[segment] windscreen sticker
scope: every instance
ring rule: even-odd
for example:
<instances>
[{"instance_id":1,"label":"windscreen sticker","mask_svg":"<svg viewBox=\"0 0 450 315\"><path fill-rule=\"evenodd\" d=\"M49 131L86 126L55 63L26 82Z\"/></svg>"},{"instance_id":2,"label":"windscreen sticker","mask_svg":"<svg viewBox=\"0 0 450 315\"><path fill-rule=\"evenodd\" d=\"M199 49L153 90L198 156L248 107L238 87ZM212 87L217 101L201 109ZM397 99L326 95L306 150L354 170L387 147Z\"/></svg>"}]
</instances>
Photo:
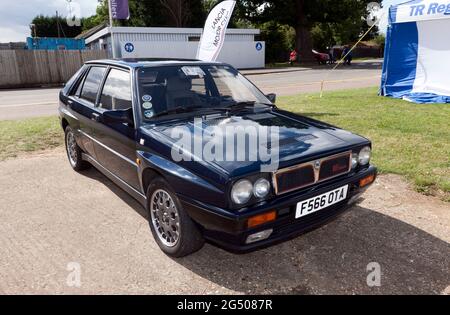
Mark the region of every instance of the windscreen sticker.
<instances>
[{"instance_id":1,"label":"windscreen sticker","mask_svg":"<svg viewBox=\"0 0 450 315\"><path fill-rule=\"evenodd\" d=\"M152 96L150 95L146 95L148 94L142 96L142 100L145 102L150 102L152 100Z\"/></svg>"},{"instance_id":2,"label":"windscreen sticker","mask_svg":"<svg viewBox=\"0 0 450 315\"><path fill-rule=\"evenodd\" d=\"M150 118L154 116L154 111L152 110L146 110L144 111L144 115L146 118Z\"/></svg>"},{"instance_id":3,"label":"windscreen sticker","mask_svg":"<svg viewBox=\"0 0 450 315\"><path fill-rule=\"evenodd\" d=\"M143 108L146 109L152 109L153 105L151 102L144 102L142 105Z\"/></svg>"},{"instance_id":4,"label":"windscreen sticker","mask_svg":"<svg viewBox=\"0 0 450 315\"><path fill-rule=\"evenodd\" d=\"M181 69L186 76L191 77L204 77L205 75L204 71L199 67L191 66L185 66L181 68Z\"/></svg>"}]
</instances>

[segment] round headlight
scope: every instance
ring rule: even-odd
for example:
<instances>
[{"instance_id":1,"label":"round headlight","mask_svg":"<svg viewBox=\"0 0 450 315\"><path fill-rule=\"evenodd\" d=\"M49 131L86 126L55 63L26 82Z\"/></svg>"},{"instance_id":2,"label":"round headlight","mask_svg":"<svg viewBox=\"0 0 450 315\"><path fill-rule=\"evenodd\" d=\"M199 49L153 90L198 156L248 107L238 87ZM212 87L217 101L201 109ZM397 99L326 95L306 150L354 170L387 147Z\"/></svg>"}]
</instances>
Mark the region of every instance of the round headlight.
<instances>
[{"instance_id":1,"label":"round headlight","mask_svg":"<svg viewBox=\"0 0 450 315\"><path fill-rule=\"evenodd\" d=\"M243 204L249 201L252 195L253 190L253 186L251 182L248 180L241 180L237 182L236 182L233 187L231 191L231 196L233 201L237 204Z\"/></svg>"},{"instance_id":2,"label":"round headlight","mask_svg":"<svg viewBox=\"0 0 450 315\"><path fill-rule=\"evenodd\" d=\"M357 167L358 163L359 157L358 153L353 153L352 156L352 169L355 169Z\"/></svg>"},{"instance_id":3,"label":"round headlight","mask_svg":"<svg viewBox=\"0 0 450 315\"><path fill-rule=\"evenodd\" d=\"M370 162L371 154L371 148L367 146L367 147L362 148L359 154L358 158L358 162L362 165L366 165Z\"/></svg>"},{"instance_id":4,"label":"round headlight","mask_svg":"<svg viewBox=\"0 0 450 315\"><path fill-rule=\"evenodd\" d=\"M262 177L255 182L253 190L254 195L258 198L263 198L267 196L270 190L270 182Z\"/></svg>"}]
</instances>

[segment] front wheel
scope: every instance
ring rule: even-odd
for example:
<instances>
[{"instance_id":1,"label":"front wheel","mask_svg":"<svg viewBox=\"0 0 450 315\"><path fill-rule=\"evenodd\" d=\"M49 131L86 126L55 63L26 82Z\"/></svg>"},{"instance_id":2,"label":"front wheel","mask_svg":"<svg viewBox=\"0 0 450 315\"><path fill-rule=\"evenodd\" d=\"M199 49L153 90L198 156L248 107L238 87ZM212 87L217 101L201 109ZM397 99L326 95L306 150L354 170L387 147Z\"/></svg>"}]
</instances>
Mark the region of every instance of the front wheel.
<instances>
[{"instance_id":1,"label":"front wheel","mask_svg":"<svg viewBox=\"0 0 450 315\"><path fill-rule=\"evenodd\" d=\"M149 222L152 233L156 242L163 252L172 257L182 257L193 253L202 248L204 244L204 240L198 228L182 207L176 195L165 180L161 178L156 178L151 182L147 191L147 204L149 212Z\"/></svg>"},{"instance_id":2,"label":"front wheel","mask_svg":"<svg viewBox=\"0 0 450 315\"><path fill-rule=\"evenodd\" d=\"M65 130L65 142L66 150L70 165L76 171L80 171L89 168L90 165L85 161L82 160L82 152L76 141L74 133L71 127L67 126Z\"/></svg>"}]
</instances>

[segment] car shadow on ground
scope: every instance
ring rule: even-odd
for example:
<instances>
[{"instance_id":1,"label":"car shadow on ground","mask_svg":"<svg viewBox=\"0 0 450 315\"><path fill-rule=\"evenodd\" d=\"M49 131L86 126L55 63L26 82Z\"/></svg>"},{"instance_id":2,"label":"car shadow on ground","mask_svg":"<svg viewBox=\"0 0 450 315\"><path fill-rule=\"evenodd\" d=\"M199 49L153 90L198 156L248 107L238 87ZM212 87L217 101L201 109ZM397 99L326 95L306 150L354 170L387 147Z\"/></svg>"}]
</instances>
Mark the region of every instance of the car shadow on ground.
<instances>
[{"instance_id":1,"label":"car shadow on ground","mask_svg":"<svg viewBox=\"0 0 450 315\"><path fill-rule=\"evenodd\" d=\"M147 210L143 207L142 207L140 203L133 198L127 193L101 173L94 168L92 167L86 170L79 173L87 177L95 180L101 183L107 187L117 196L140 215L145 219L148 220Z\"/></svg>"},{"instance_id":2,"label":"car shadow on ground","mask_svg":"<svg viewBox=\"0 0 450 315\"><path fill-rule=\"evenodd\" d=\"M318 229L289 241L258 251L242 255L232 254L207 243L201 251L174 261L202 277L220 286L234 291L251 294L441 294L450 284L450 244L404 222L364 207L354 206L337 219ZM97 180L106 186L147 221L147 215L145 209L125 192L97 171L91 170L82 174ZM369 286L366 279L372 280L371 285L376 284L377 277L375 273L377 266L381 267L380 286Z\"/></svg>"}]
</instances>

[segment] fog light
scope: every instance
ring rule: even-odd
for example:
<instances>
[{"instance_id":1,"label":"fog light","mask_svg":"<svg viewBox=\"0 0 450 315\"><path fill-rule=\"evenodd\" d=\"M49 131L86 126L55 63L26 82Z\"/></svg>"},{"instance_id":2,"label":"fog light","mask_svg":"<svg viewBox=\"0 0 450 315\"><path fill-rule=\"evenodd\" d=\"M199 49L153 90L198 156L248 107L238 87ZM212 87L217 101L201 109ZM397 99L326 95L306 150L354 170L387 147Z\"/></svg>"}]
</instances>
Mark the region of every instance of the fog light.
<instances>
[{"instance_id":1,"label":"fog light","mask_svg":"<svg viewBox=\"0 0 450 315\"><path fill-rule=\"evenodd\" d=\"M260 241L269 238L273 231L273 229L269 229L260 232L249 235L246 240L246 244L248 244Z\"/></svg>"},{"instance_id":2,"label":"fog light","mask_svg":"<svg viewBox=\"0 0 450 315\"><path fill-rule=\"evenodd\" d=\"M361 188L366 186L370 184L374 181L375 177L375 175L371 174L373 175L370 175L364 178L359 181L359 187Z\"/></svg>"}]
</instances>

